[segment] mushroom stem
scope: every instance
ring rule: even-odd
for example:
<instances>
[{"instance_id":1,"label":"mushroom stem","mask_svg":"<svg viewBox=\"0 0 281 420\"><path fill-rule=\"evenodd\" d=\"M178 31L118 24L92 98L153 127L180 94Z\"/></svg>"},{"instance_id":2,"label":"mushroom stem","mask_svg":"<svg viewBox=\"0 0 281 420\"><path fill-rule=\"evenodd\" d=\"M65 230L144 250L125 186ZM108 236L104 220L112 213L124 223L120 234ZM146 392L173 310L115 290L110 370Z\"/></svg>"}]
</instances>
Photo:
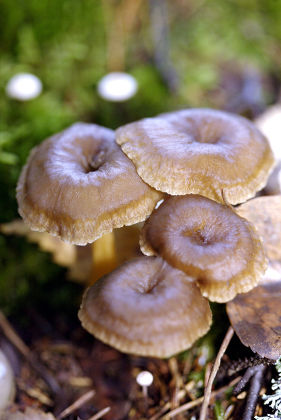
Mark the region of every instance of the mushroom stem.
<instances>
[{"instance_id":1,"label":"mushroom stem","mask_svg":"<svg viewBox=\"0 0 281 420\"><path fill-rule=\"evenodd\" d=\"M153 375L148 371L141 371L137 376L136 380L139 385L141 386L142 390L143 397L146 403L147 403L148 393L148 387L152 384L153 380Z\"/></svg>"},{"instance_id":2,"label":"mushroom stem","mask_svg":"<svg viewBox=\"0 0 281 420\"><path fill-rule=\"evenodd\" d=\"M112 232L104 235L92 244L92 254L93 264L89 284L90 286L101 277L109 273L126 261L141 255L139 248L139 240L140 230L142 226L142 223L138 223L130 226L123 226L122 228L116 229Z\"/></svg>"},{"instance_id":3,"label":"mushroom stem","mask_svg":"<svg viewBox=\"0 0 281 420\"><path fill-rule=\"evenodd\" d=\"M92 272L90 278L90 285L94 284L98 279L106 274L110 273L112 271L117 267L118 263L116 252L114 232L111 232L104 235L92 244L92 255L93 261Z\"/></svg>"}]
</instances>

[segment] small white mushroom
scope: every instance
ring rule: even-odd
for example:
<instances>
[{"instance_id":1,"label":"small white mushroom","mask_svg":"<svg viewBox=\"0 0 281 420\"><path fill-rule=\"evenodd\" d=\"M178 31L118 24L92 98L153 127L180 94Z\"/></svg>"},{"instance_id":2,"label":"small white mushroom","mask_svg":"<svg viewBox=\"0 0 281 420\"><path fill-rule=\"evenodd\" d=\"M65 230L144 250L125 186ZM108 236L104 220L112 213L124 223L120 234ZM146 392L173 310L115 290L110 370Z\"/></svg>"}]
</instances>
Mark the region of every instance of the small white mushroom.
<instances>
[{"instance_id":1,"label":"small white mushroom","mask_svg":"<svg viewBox=\"0 0 281 420\"><path fill-rule=\"evenodd\" d=\"M42 83L40 79L36 76L32 74L28 73L20 73L13 76L9 81L6 87L6 93L8 97L22 101L27 101L35 98L41 94L42 88Z\"/></svg>"},{"instance_id":2,"label":"small white mushroom","mask_svg":"<svg viewBox=\"0 0 281 420\"><path fill-rule=\"evenodd\" d=\"M142 371L137 375L136 380L136 382L142 387L143 395L146 399L148 391L148 387L153 383L153 375L148 371Z\"/></svg>"},{"instance_id":3,"label":"small white mushroom","mask_svg":"<svg viewBox=\"0 0 281 420\"><path fill-rule=\"evenodd\" d=\"M98 92L101 97L106 100L114 102L120 102L125 101L129 99L135 95L138 89L138 84L135 78L127 73L117 72L113 72L106 75L99 81L98 86Z\"/></svg>"}]
</instances>

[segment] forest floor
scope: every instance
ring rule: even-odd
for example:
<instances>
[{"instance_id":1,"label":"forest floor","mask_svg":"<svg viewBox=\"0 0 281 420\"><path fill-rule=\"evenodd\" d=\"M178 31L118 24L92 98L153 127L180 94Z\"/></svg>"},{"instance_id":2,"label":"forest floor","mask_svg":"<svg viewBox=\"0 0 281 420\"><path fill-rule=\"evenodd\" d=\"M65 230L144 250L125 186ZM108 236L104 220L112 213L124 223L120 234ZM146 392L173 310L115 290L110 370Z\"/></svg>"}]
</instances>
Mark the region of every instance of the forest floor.
<instances>
[{"instance_id":1,"label":"forest floor","mask_svg":"<svg viewBox=\"0 0 281 420\"><path fill-rule=\"evenodd\" d=\"M106 420L147 419L153 420L173 418L177 420L186 419L199 419L205 388L216 353L210 361L208 345L201 342L190 350L170 359L159 359L125 355L88 335L74 319L69 320L63 315L57 315L50 321L33 311L29 311L28 316L32 326L32 338L27 347L20 337L25 331L15 331L14 327L2 314L0 324L2 333L0 345L10 361L16 376L16 398L10 412L31 408L43 412L52 412L56 419L75 420L95 420L102 417ZM240 380L247 366L253 365L253 354L244 347L234 335L227 350L223 355L220 367L214 384L206 419L242 419L248 390L233 395L233 388ZM137 373L147 370L153 374L153 382L146 392L136 381ZM256 413L261 413L261 408L258 403ZM238 360L233 358L238 354L242 357ZM262 393L266 392L263 385Z\"/></svg>"}]
</instances>

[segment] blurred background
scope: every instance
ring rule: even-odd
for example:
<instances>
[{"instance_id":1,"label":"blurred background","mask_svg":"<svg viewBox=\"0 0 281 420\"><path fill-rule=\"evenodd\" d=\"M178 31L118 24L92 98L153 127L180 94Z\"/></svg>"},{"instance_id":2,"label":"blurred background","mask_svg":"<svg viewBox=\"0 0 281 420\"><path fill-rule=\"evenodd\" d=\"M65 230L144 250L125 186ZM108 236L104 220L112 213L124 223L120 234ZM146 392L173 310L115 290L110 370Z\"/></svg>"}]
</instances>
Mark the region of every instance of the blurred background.
<instances>
[{"instance_id":1,"label":"blurred background","mask_svg":"<svg viewBox=\"0 0 281 420\"><path fill-rule=\"evenodd\" d=\"M162 361L152 362L119 354L83 332L76 317L84 287L83 281L89 277L91 262L86 248L75 247L76 265L67 271L65 259L73 258L73 248L63 250L54 243L42 245L41 237L33 236L18 222L5 230L2 225L19 219L15 194L17 179L31 149L49 136L77 121L94 122L114 129L131 121L186 107L212 107L237 113L253 119L280 100L281 64L281 0L27 0L1 0L0 12L0 231L11 232L17 230L21 235L0 234L0 308L9 318L27 345L45 361L65 386L73 369L75 375L88 374L93 380L97 395L96 410L108 404L113 407L112 419L124 419L123 412L127 412L128 395L136 391L133 379L136 366L158 372L163 383L169 384L171 366ZM212 359L228 325L223 305L214 305L214 322L211 332L183 358L179 358L184 374L199 385L195 397L202 393L204 382L204 364ZM24 406L38 403L38 398L31 397L26 390L26 383L32 383L33 373L24 366L18 365L18 401ZM69 341L68 360L65 353L60 359L51 345L56 339ZM117 80L112 86L103 77L113 72L124 72L134 77L129 82ZM163 399L159 392L155 384L154 404ZM70 404L74 399L75 393L72 389L66 394ZM42 251L38 246L39 241L42 249L53 249L52 253ZM91 355L91 366L86 359L87 354ZM67 374L61 373L60 367L66 368ZM0 333L0 346L5 344ZM123 408L118 404L123 397ZM237 352L237 340L233 348ZM65 396L61 400L67 405ZM78 358L82 363L77 367Z\"/></svg>"},{"instance_id":2,"label":"blurred background","mask_svg":"<svg viewBox=\"0 0 281 420\"><path fill-rule=\"evenodd\" d=\"M0 177L1 181L0 223L10 222L18 217L15 190L17 179L31 148L47 137L77 121L93 122L113 128L134 120L185 107L213 107L238 113L253 118L279 99L281 74L281 3L277 0L166 0L44 0L1 0L0 20ZM82 290L79 285L61 281L67 271L51 262L51 255L39 250L37 246L20 237L1 235L0 240L0 306L9 316L15 316L31 307L45 308L47 312L57 308L75 316ZM117 102L103 97L98 93L99 82L107 74L115 71L130 73L139 85L136 93L129 99ZM37 77L32 99L28 99L28 86L11 87L11 78L22 73L30 73ZM51 303L46 298L46 292L50 297Z\"/></svg>"}]
</instances>

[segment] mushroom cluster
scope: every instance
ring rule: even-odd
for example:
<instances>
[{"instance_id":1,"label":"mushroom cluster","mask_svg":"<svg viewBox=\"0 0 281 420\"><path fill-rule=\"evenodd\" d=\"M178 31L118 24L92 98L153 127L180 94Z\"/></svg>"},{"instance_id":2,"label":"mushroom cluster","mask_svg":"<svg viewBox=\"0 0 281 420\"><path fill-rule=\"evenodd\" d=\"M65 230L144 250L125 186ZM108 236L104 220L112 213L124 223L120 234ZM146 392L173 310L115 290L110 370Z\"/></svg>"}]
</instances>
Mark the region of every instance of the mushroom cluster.
<instances>
[{"instance_id":1,"label":"mushroom cluster","mask_svg":"<svg viewBox=\"0 0 281 420\"><path fill-rule=\"evenodd\" d=\"M145 221L140 237L140 248L145 255L129 261L99 279L85 291L79 313L79 317L84 327L95 336L122 351L147 356L166 357L186 349L209 330L211 322L211 313L208 301L227 302L240 293L248 291L257 285L267 266L267 261L258 234L250 222L239 216L231 205L240 203L254 196L266 183L274 162L268 142L252 123L241 117L224 112L206 109L189 109L139 121L120 127L116 132L96 125L79 123L48 139L33 150L19 180L17 194L20 214L32 229L51 233L66 241L81 245L93 242L117 228Z\"/></svg>"}]
</instances>

